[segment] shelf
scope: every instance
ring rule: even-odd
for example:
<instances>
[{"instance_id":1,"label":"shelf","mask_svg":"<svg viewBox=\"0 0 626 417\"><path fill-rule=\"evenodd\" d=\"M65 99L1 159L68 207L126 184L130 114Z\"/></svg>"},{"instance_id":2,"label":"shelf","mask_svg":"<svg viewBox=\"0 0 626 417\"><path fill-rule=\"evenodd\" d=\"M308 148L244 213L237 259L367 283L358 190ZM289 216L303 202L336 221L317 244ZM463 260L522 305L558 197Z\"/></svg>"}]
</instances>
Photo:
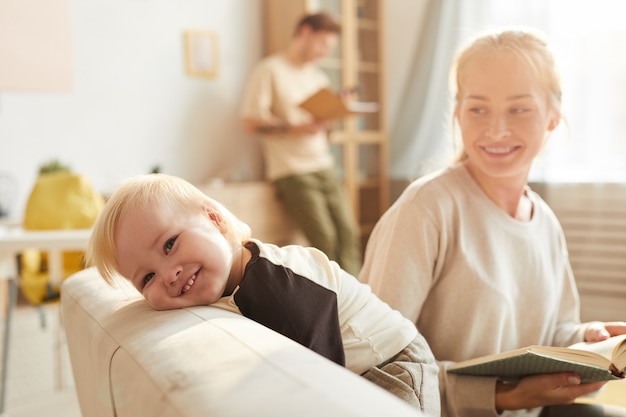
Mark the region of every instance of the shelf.
<instances>
[{"instance_id":1,"label":"shelf","mask_svg":"<svg viewBox=\"0 0 626 417\"><path fill-rule=\"evenodd\" d=\"M378 23L377 21L373 19L369 19L359 18L357 21L357 25L359 29L365 30L376 31L378 30Z\"/></svg>"},{"instance_id":2,"label":"shelf","mask_svg":"<svg viewBox=\"0 0 626 417\"><path fill-rule=\"evenodd\" d=\"M358 61L357 65L358 67L358 71L361 72L375 73L376 75L379 71L379 66L377 63L369 61Z\"/></svg>"},{"instance_id":3,"label":"shelf","mask_svg":"<svg viewBox=\"0 0 626 417\"><path fill-rule=\"evenodd\" d=\"M373 130L366 130L349 132L336 130L331 132L329 136L331 143L341 144L351 142L359 144L380 144L381 141L386 140L386 136L379 131ZM353 117L359 117L358 115Z\"/></svg>"},{"instance_id":4,"label":"shelf","mask_svg":"<svg viewBox=\"0 0 626 417\"><path fill-rule=\"evenodd\" d=\"M360 178L358 181L359 188L363 189L370 188L379 188L381 187L379 178Z\"/></svg>"}]
</instances>

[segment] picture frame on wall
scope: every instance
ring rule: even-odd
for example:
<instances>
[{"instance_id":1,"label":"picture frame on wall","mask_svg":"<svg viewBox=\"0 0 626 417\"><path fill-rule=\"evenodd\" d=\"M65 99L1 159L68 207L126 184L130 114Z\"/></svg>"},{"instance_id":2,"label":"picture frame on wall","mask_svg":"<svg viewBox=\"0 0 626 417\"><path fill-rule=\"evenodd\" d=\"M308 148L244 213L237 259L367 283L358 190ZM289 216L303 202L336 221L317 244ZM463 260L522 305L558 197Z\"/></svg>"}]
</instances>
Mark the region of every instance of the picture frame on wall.
<instances>
[{"instance_id":1,"label":"picture frame on wall","mask_svg":"<svg viewBox=\"0 0 626 417\"><path fill-rule=\"evenodd\" d=\"M185 68L187 75L195 77L210 78L216 78L218 74L218 40L217 36L214 32L206 30L188 30L184 32L185 60Z\"/></svg>"}]
</instances>

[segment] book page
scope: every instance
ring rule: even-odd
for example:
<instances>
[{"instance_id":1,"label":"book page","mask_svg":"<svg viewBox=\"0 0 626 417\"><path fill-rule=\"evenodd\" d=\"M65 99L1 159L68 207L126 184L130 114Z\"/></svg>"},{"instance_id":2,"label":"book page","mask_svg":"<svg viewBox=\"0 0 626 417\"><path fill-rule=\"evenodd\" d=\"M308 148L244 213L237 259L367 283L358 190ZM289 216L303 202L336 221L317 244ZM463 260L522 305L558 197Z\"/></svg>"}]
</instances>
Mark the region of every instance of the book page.
<instances>
[{"instance_id":1,"label":"book page","mask_svg":"<svg viewBox=\"0 0 626 417\"><path fill-rule=\"evenodd\" d=\"M372 102L366 102L354 101L347 104L348 109L353 113L372 113L377 112L379 108L378 103Z\"/></svg>"},{"instance_id":2,"label":"book page","mask_svg":"<svg viewBox=\"0 0 626 417\"><path fill-rule=\"evenodd\" d=\"M626 367L626 335L618 335L620 336L615 336L600 342L582 342L571 345L567 348L574 349L578 349L597 353L612 361L619 370L623 372Z\"/></svg>"},{"instance_id":3,"label":"book page","mask_svg":"<svg viewBox=\"0 0 626 417\"><path fill-rule=\"evenodd\" d=\"M583 364L588 364L594 366L601 367L605 369L609 369L611 365L611 360L607 357L597 352L588 350L576 349L572 347L567 347L535 346L530 350L536 353L561 359L566 361L575 362Z\"/></svg>"}]
</instances>

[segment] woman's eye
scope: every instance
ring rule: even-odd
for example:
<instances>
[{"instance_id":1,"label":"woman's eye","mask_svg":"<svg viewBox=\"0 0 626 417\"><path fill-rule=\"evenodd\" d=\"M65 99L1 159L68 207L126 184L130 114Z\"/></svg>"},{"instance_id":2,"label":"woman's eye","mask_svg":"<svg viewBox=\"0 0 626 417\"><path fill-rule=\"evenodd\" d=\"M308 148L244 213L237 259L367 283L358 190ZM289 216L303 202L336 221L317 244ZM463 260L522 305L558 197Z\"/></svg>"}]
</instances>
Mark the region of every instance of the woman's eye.
<instances>
[{"instance_id":1,"label":"woman's eye","mask_svg":"<svg viewBox=\"0 0 626 417\"><path fill-rule=\"evenodd\" d=\"M516 114L521 114L526 112L530 110L529 109L520 107L516 108L513 108L511 111L511 113Z\"/></svg>"},{"instance_id":2,"label":"woman's eye","mask_svg":"<svg viewBox=\"0 0 626 417\"><path fill-rule=\"evenodd\" d=\"M148 273L142 280L142 288L146 286L144 285L147 285L149 281L153 278L155 274L152 272L150 273Z\"/></svg>"},{"instance_id":3,"label":"woman's eye","mask_svg":"<svg viewBox=\"0 0 626 417\"><path fill-rule=\"evenodd\" d=\"M486 112L484 108L473 107L475 108L470 108L469 111L471 113L479 115L483 114Z\"/></svg>"},{"instance_id":4,"label":"woman's eye","mask_svg":"<svg viewBox=\"0 0 626 417\"><path fill-rule=\"evenodd\" d=\"M168 239L165 243L164 248L165 255L166 253L167 255L172 248L176 240L176 237Z\"/></svg>"}]
</instances>

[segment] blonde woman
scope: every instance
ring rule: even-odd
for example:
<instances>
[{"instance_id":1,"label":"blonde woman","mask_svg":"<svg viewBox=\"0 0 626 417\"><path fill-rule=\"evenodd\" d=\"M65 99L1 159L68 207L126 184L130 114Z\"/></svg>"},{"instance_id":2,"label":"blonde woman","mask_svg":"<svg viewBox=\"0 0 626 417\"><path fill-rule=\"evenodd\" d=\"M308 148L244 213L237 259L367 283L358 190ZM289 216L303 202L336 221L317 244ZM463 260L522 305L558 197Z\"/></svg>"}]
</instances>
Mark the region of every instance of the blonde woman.
<instances>
[{"instance_id":1,"label":"blonde woman","mask_svg":"<svg viewBox=\"0 0 626 417\"><path fill-rule=\"evenodd\" d=\"M369 240L360 279L369 284L377 295L412 321L427 340L438 362L443 416L495 416L602 415L608 411L586 406L542 407L571 404L577 397L599 390L604 383L583 384L575 373L560 373L526 377L515 383L504 383L496 378L451 375L445 371L451 363L537 344L563 346L582 341L596 341L626 332L626 323L580 323L579 299L561 226L551 209L527 184L531 164L561 120L561 88L554 60L543 37L529 31L507 30L481 36L460 52L453 70L456 102L454 118L462 140L462 148L456 161L447 168L412 183L378 222ZM619 416L624 410L612 410Z\"/></svg>"}]
</instances>

